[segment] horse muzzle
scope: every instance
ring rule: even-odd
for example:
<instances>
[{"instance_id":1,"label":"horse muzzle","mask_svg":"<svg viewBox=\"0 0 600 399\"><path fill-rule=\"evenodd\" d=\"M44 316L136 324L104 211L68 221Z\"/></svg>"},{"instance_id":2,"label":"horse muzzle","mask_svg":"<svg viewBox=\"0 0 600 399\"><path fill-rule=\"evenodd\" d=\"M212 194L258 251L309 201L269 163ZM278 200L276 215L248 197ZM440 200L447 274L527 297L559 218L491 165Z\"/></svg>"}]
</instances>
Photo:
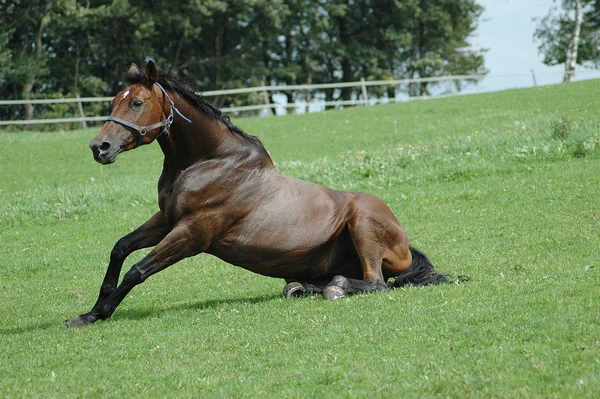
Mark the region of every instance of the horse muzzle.
<instances>
[{"instance_id":1,"label":"horse muzzle","mask_svg":"<svg viewBox=\"0 0 600 399\"><path fill-rule=\"evenodd\" d=\"M93 154L95 160L102 164L110 164L115 162L118 154L121 152L121 146L110 142L106 140L97 140L95 139L90 142L89 146Z\"/></svg>"}]
</instances>

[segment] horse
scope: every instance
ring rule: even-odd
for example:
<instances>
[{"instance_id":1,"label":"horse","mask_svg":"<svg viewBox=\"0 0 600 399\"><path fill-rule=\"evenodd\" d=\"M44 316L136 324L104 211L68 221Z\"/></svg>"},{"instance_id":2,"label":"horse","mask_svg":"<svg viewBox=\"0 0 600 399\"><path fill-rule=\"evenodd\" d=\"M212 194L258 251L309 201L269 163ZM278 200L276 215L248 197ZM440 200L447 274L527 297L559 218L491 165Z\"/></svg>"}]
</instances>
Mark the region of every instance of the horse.
<instances>
[{"instance_id":1,"label":"horse","mask_svg":"<svg viewBox=\"0 0 600 399\"><path fill-rule=\"evenodd\" d=\"M158 211L140 227L118 240L111 251L109 264L96 302L90 311L65 322L68 327L84 327L109 318L130 291L151 276L185 258L204 253L213 255L228 263L262 275L285 280L284 298L293 298L310 293L321 294L325 300L335 300L350 294L384 291L409 284L424 285L449 282L448 276L437 273L426 255L409 245L406 232L389 207L378 197L364 193L336 191L313 183L286 176L279 172L259 139L246 133L231 123L230 118L201 97L186 82L167 71L160 70L150 60L143 71L136 63L131 65L126 75L127 87L112 100L112 112L98 133L89 143L95 161L105 165L115 162L119 154L157 141L164 155L163 169L158 181ZM118 285L123 262L133 251L155 247L128 271Z\"/></svg>"}]
</instances>

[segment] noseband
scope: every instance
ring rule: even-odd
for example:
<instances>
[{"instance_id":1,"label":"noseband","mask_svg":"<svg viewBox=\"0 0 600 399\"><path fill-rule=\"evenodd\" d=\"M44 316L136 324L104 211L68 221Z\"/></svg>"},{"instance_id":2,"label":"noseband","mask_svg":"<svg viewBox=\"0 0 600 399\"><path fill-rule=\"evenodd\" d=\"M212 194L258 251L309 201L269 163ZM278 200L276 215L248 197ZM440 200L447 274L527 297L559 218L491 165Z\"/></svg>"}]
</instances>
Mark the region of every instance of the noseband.
<instances>
[{"instance_id":1,"label":"noseband","mask_svg":"<svg viewBox=\"0 0 600 399\"><path fill-rule=\"evenodd\" d=\"M106 121L112 121L133 129L137 131L140 135L136 148L141 145L147 133L152 130L159 128L162 128L155 138L157 139L164 134L168 134L166 127L170 127L174 118L174 111L185 120L190 123L192 123L192 121L183 115L177 108L165 89L158 82L154 83L159 87L170 103L170 112L168 118L149 126L141 126L120 118L112 116L107 117Z\"/></svg>"}]
</instances>

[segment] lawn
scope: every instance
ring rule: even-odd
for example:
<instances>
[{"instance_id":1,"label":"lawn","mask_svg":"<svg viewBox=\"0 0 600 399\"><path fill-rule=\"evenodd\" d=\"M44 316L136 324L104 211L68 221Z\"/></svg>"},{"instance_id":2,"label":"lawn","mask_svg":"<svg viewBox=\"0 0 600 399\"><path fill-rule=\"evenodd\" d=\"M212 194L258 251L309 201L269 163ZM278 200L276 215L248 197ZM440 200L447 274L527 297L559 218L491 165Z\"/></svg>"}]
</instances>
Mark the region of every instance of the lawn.
<instances>
[{"instance_id":1,"label":"lawn","mask_svg":"<svg viewBox=\"0 0 600 399\"><path fill-rule=\"evenodd\" d=\"M120 156L114 165L102 166L94 162L87 144L98 130L45 133L0 133L0 397L286 397L295 398L416 397L534 397L600 397L600 179L600 80L572 84L324 112L317 114L233 120L248 133L259 136L282 172L338 189L369 192L384 198L406 228L412 244L428 254L440 272L472 277L468 283L401 289L325 302L317 296L285 301L282 297L283 281L252 274L205 254L183 261L137 286L109 320L85 329L65 329L63 321L86 311L94 304L113 244L156 212L156 183L162 164L160 148L153 144ZM143 250L127 259L125 270L144 254Z\"/></svg>"}]
</instances>

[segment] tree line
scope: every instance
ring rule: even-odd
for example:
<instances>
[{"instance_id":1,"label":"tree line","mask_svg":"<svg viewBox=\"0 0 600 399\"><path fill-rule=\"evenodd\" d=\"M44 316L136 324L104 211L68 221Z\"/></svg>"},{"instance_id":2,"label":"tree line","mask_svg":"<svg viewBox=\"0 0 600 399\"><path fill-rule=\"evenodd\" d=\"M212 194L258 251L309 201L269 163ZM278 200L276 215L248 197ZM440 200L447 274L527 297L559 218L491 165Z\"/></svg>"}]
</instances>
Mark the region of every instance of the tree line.
<instances>
[{"instance_id":1,"label":"tree line","mask_svg":"<svg viewBox=\"0 0 600 399\"><path fill-rule=\"evenodd\" d=\"M131 62L143 63L151 57L161 68L169 69L201 90L225 89L262 85L309 84L351 81L433 77L447 75L485 73L484 60L485 49L474 48L466 41L477 27L483 8L474 0L201 0L178 2L167 0L0 0L0 96L4 99L19 99L114 95L123 85L123 74ZM0 119L28 119L41 112L47 114L67 112L63 104L34 108L30 106L0 107ZM398 89L411 95L428 95L434 83L424 82L401 88L370 90L370 95L393 97ZM356 95L355 88L319 91L326 100L349 99ZM251 93L246 98L221 96L215 100L217 107L253 102ZM312 94L283 92L291 103L298 97ZM106 107L104 104L89 104L85 107Z\"/></svg>"},{"instance_id":2,"label":"tree line","mask_svg":"<svg viewBox=\"0 0 600 399\"><path fill-rule=\"evenodd\" d=\"M565 72L563 82L569 82L574 78L576 65L595 68L600 67L600 0L555 0L555 4L544 17L537 19L537 26L534 36L538 43L538 49L543 58L543 62L548 65L554 65L565 64Z\"/></svg>"}]
</instances>

